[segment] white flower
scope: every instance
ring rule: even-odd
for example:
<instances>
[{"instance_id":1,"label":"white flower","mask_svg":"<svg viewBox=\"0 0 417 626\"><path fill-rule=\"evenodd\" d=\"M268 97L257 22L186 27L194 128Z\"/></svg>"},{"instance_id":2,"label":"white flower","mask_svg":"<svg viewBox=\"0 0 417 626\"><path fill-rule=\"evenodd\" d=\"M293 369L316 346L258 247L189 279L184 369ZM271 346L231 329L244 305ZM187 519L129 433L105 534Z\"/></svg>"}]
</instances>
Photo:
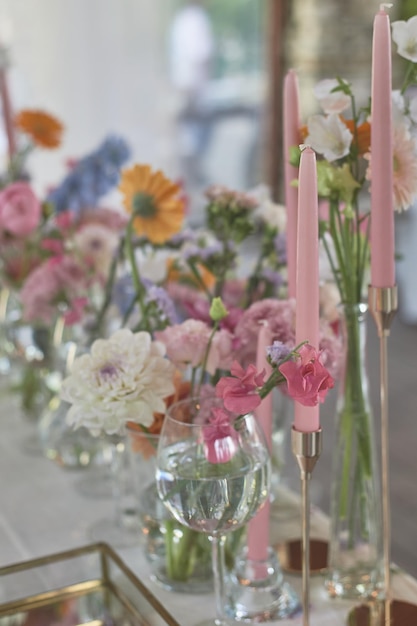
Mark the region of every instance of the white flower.
<instances>
[{"instance_id":1,"label":"white flower","mask_svg":"<svg viewBox=\"0 0 417 626\"><path fill-rule=\"evenodd\" d=\"M284 206L280 204L276 204L270 200L266 200L256 211L256 216L260 219L265 223L272 228L276 228L279 233L285 232L286 228L287 220L287 215L286 210Z\"/></svg>"},{"instance_id":2,"label":"white flower","mask_svg":"<svg viewBox=\"0 0 417 626\"><path fill-rule=\"evenodd\" d=\"M334 88L339 86L338 80L334 79L324 79L318 83L314 88L314 94L318 100L320 105L326 114L330 114L332 113L339 114L350 106L351 102L350 96L341 91L331 92Z\"/></svg>"},{"instance_id":3,"label":"white flower","mask_svg":"<svg viewBox=\"0 0 417 626\"><path fill-rule=\"evenodd\" d=\"M74 361L71 375L64 380L60 397L72 405L67 414L67 422L76 428L84 426L94 434L106 433L111 434L120 432L127 420L139 423L147 427L151 425L156 412L166 412L164 399L174 392L173 377L174 368L171 362L165 358L165 348L163 344L153 340L148 332L132 333L128 328L116 331L108 340L98 339L93 343L90 354L85 354Z\"/></svg>"},{"instance_id":4,"label":"white flower","mask_svg":"<svg viewBox=\"0 0 417 626\"><path fill-rule=\"evenodd\" d=\"M286 232L287 216L286 210L283 205L274 203L271 197L271 191L267 185L261 184L250 191L249 194L258 200L258 206L255 210L255 217L259 219L272 228L276 228L279 233Z\"/></svg>"},{"instance_id":5,"label":"white flower","mask_svg":"<svg viewBox=\"0 0 417 626\"><path fill-rule=\"evenodd\" d=\"M150 281L156 284L160 283L165 280L167 273L167 260L173 255L167 250L145 250L137 249L135 252L135 259L137 263L141 277Z\"/></svg>"},{"instance_id":6,"label":"white flower","mask_svg":"<svg viewBox=\"0 0 417 626\"><path fill-rule=\"evenodd\" d=\"M409 105L409 115L411 119L414 124L417 124L417 97L415 97L410 100Z\"/></svg>"},{"instance_id":7,"label":"white flower","mask_svg":"<svg viewBox=\"0 0 417 626\"><path fill-rule=\"evenodd\" d=\"M311 116L308 120L308 136L306 137L305 144L310 145L317 153L321 154L330 162L341 158L348 155L353 136L347 126L342 122L337 114L332 114L326 117L319 115Z\"/></svg>"},{"instance_id":8,"label":"white flower","mask_svg":"<svg viewBox=\"0 0 417 626\"><path fill-rule=\"evenodd\" d=\"M117 249L119 242L119 237L118 233L100 224L94 223L87 223L74 235L74 244L84 258L92 267L96 272L103 276L107 276L109 272L113 257Z\"/></svg>"},{"instance_id":9,"label":"white flower","mask_svg":"<svg viewBox=\"0 0 417 626\"><path fill-rule=\"evenodd\" d=\"M415 63L417 62L417 16L413 16L407 21L400 20L392 23L392 39L397 45L397 51L399 55Z\"/></svg>"},{"instance_id":10,"label":"white flower","mask_svg":"<svg viewBox=\"0 0 417 626\"><path fill-rule=\"evenodd\" d=\"M392 119L394 127L398 123L405 123L409 124L409 120L407 118L405 114L406 104L405 106L405 101L403 96L399 90L392 90Z\"/></svg>"}]
</instances>

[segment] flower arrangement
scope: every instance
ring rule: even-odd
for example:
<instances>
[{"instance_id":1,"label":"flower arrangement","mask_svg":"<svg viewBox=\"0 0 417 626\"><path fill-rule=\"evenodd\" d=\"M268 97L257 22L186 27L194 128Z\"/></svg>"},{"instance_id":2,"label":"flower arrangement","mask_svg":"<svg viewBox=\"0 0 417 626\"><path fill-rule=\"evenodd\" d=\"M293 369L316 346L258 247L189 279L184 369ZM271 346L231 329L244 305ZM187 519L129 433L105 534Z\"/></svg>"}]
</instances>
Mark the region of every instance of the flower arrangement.
<instances>
[{"instance_id":1,"label":"flower arrangement","mask_svg":"<svg viewBox=\"0 0 417 626\"><path fill-rule=\"evenodd\" d=\"M313 90L323 113L310 116L305 126L300 127L300 140L310 145L317 153L318 194L322 200L319 231L322 249L326 258L329 270L324 278L335 286L339 302L343 311L345 343L345 360L338 404L339 423L337 455L340 461L340 475L335 482L333 497L332 526L337 536L338 547L330 551L337 581L343 580L345 574L340 556L344 552L353 555L356 545L362 546L373 541L376 545L368 551L378 553L378 538L377 527L380 517L377 510L378 496L374 489L375 461L372 426L366 381L363 380L363 329L365 288L367 288L370 253L370 203L367 196L368 189L372 182L372 155L370 147L370 135L372 122L370 105L358 106L352 85L342 78L321 80ZM417 100L408 87L417 83L416 16L405 22L393 22L392 36L400 55L409 61L401 89L392 91L393 127L393 182L394 208L398 213L405 210L417 200L416 121ZM299 147L293 146L289 158L296 167L299 162ZM379 575L373 570L367 570L369 580ZM358 547L358 558L349 557L358 563L362 563ZM350 587L354 589L355 583L350 581Z\"/></svg>"}]
</instances>

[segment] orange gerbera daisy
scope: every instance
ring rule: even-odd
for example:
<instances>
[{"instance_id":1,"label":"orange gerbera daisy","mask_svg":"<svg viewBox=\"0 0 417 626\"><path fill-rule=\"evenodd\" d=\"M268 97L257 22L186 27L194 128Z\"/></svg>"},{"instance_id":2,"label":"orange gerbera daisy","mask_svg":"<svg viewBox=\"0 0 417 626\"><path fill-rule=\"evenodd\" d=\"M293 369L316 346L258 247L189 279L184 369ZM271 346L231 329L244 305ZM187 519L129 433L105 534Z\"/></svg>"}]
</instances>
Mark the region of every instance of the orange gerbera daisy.
<instances>
[{"instance_id":1,"label":"orange gerbera daisy","mask_svg":"<svg viewBox=\"0 0 417 626\"><path fill-rule=\"evenodd\" d=\"M124 197L123 203L127 211L134 214L133 227L136 233L141 236L145 236L153 243L164 243L181 229L184 217L184 200L180 197L181 187L167 178L161 171L153 171L149 165L136 165L131 168L123 171L119 188Z\"/></svg>"},{"instance_id":2,"label":"orange gerbera daisy","mask_svg":"<svg viewBox=\"0 0 417 626\"><path fill-rule=\"evenodd\" d=\"M64 127L60 121L51 115L40 110L34 110L24 109L15 117L15 123L17 128L26 134L29 135L36 145L46 148L57 148L61 143L62 134Z\"/></svg>"},{"instance_id":3,"label":"orange gerbera daisy","mask_svg":"<svg viewBox=\"0 0 417 626\"><path fill-rule=\"evenodd\" d=\"M173 282L188 285L193 287L196 289L200 290L204 287L191 272L185 272L180 270L177 266L176 262L170 259L167 262L167 282ZM213 273L200 264L197 264L197 269L205 288L209 290L215 285L216 279Z\"/></svg>"}]
</instances>

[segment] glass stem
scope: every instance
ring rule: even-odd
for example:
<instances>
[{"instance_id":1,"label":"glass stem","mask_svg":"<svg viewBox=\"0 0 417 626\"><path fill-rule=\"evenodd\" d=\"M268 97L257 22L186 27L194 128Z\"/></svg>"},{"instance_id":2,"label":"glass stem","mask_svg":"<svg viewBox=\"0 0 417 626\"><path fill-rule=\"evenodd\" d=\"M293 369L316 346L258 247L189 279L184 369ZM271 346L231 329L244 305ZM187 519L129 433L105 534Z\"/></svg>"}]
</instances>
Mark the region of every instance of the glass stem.
<instances>
[{"instance_id":1,"label":"glass stem","mask_svg":"<svg viewBox=\"0 0 417 626\"><path fill-rule=\"evenodd\" d=\"M135 507L133 490L127 465L127 458L126 441L123 436L118 439L116 435L112 442L112 459L111 463L112 485L112 489L115 508L115 519L117 526L124 528L128 528L130 523L130 518L133 520L135 513Z\"/></svg>"},{"instance_id":2,"label":"glass stem","mask_svg":"<svg viewBox=\"0 0 417 626\"><path fill-rule=\"evenodd\" d=\"M224 619L225 595L225 564L224 551L226 535L214 534L208 536L212 546L212 559L213 579L216 607L216 626L221 626L225 624Z\"/></svg>"}]
</instances>

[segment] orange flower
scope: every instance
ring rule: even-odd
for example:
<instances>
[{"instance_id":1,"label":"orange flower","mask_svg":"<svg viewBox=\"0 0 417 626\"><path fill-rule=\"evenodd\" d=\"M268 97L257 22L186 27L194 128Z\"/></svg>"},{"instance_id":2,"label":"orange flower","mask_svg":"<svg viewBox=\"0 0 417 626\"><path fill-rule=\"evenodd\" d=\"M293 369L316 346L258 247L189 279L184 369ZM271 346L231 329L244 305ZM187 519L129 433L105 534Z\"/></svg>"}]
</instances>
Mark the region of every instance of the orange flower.
<instances>
[{"instance_id":1,"label":"orange flower","mask_svg":"<svg viewBox=\"0 0 417 626\"><path fill-rule=\"evenodd\" d=\"M46 148L57 148L61 143L61 138L64 127L58 119L49 114L39 110L34 110L24 109L16 116L15 123L18 129L30 136L36 145Z\"/></svg>"},{"instance_id":2,"label":"orange flower","mask_svg":"<svg viewBox=\"0 0 417 626\"><path fill-rule=\"evenodd\" d=\"M369 152L370 146L370 126L369 122L364 122L357 127L357 143L358 153L361 155L365 154ZM353 120L346 120L341 115L341 119L353 135L353 143L355 143L354 126Z\"/></svg>"},{"instance_id":3,"label":"orange flower","mask_svg":"<svg viewBox=\"0 0 417 626\"><path fill-rule=\"evenodd\" d=\"M131 432L131 444L134 452L140 452L145 459L155 455L156 449L152 442L153 437L147 440L146 434L154 435L158 435L161 431L165 415L157 412L154 416L154 421L150 427L146 430L139 424L131 422L127 422L131 431L136 431L141 434L137 436ZM175 389L174 394L165 399L167 409L173 404L188 397L190 393L191 385L190 381L183 381L179 372L174 375L174 383Z\"/></svg>"},{"instance_id":4,"label":"orange flower","mask_svg":"<svg viewBox=\"0 0 417 626\"><path fill-rule=\"evenodd\" d=\"M192 273L181 272L174 261L168 259L167 266L167 282L174 282L188 285L196 289L201 290L203 287ZM209 290L215 285L216 279L214 275L205 267L200 264L197 264L197 270L207 290Z\"/></svg>"},{"instance_id":5,"label":"orange flower","mask_svg":"<svg viewBox=\"0 0 417 626\"><path fill-rule=\"evenodd\" d=\"M161 171L153 171L149 165L136 165L131 168L123 171L119 188L123 196L123 203L127 211L134 214L133 226L136 233L140 236L145 236L153 243L164 243L181 229L184 216L184 200L180 197L181 187L167 178Z\"/></svg>"}]
</instances>

